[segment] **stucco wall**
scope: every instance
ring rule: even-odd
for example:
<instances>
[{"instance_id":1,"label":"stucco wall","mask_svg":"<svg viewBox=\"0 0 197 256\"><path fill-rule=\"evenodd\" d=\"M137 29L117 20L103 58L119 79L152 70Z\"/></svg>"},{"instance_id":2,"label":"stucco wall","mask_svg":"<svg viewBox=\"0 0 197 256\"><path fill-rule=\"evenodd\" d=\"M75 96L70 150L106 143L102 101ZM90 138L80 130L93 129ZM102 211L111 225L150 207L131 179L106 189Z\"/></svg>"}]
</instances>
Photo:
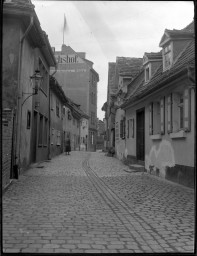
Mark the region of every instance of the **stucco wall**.
<instances>
[{"instance_id":1,"label":"stucco wall","mask_svg":"<svg viewBox=\"0 0 197 256\"><path fill-rule=\"evenodd\" d=\"M82 151L86 150L87 146L86 145L88 142L88 122L90 121L85 118L83 118L81 119L80 132L80 150L84 150ZM84 137L84 141L83 139Z\"/></svg>"},{"instance_id":2,"label":"stucco wall","mask_svg":"<svg viewBox=\"0 0 197 256\"><path fill-rule=\"evenodd\" d=\"M156 168L160 169L160 176L165 177L166 171L166 166L174 168L175 164L193 167L194 165L194 91L191 92L191 131L186 133L186 138L180 138L172 139L167 132L167 119L165 122L165 134L161 135L161 139L157 140L150 139L149 130L149 104L150 102L158 99L162 96L167 96L171 91L168 89L152 96L151 97L136 105L131 108L126 110L126 119L134 117L135 119L135 125L136 123L136 110L141 108L145 106L145 167L148 171L150 164L155 170ZM134 139L127 139L126 147L129 155L136 156L136 124L135 126L135 135ZM165 109L165 117L167 117L167 106ZM182 81L182 85L186 82Z\"/></svg>"},{"instance_id":3,"label":"stucco wall","mask_svg":"<svg viewBox=\"0 0 197 256\"><path fill-rule=\"evenodd\" d=\"M54 75L58 82L62 87L66 95L70 98L76 103L81 105L81 109L86 113L88 114L89 109L87 105L89 89L88 87L89 85L89 69L86 64L82 63L72 63L68 64L59 64L58 67L57 73Z\"/></svg>"},{"instance_id":4,"label":"stucco wall","mask_svg":"<svg viewBox=\"0 0 197 256\"><path fill-rule=\"evenodd\" d=\"M30 96L33 93L33 85L30 79L30 78L34 73L34 50L27 39L25 38L24 42L23 42L21 66L21 70L20 87L22 98L21 103L22 103L20 127L19 128L19 151L20 163L21 171L25 169L30 163L30 143L32 127L32 96ZM29 110L31 114L31 117L30 126L28 129L27 124L27 114Z\"/></svg>"},{"instance_id":5,"label":"stucco wall","mask_svg":"<svg viewBox=\"0 0 197 256\"><path fill-rule=\"evenodd\" d=\"M50 156L53 157L62 153L63 151L63 123L61 115L58 117L56 113L56 100L59 100L59 103L60 111L62 107L62 105L60 101L55 94L54 94L52 90L50 93L50 116L51 114L50 121ZM60 145L57 145L57 132L60 131ZM61 114L61 110L60 112Z\"/></svg>"},{"instance_id":6,"label":"stucco wall","mask_svg":"<svg viewBox=\"0 0 197 256\"><path fill-rule=\"evenodd\" d=\"M46 130L47 134L47 138L49 136L49 89L49 65L45 59L40 49L36 48L35 51L35 63L34 67L35 69L39 69L39 59L41 60L47 72L47 78L46 82L47 86L46 85L46 89L45 93L42 89L38 91L38 94L33 96L33 111L35 108L38 112L38 118L37 135L38 137L39 131L39 114L41 114L48 119L48 122ZM38 142L37 140L36 155L36 162L42 161L48 159L49 153L49 140L47 139L47 145L43 146L38 146ZM38 103L38 107L36 106ZM34 140L34 138L31 139Z\"/></svg>"},{"instance_id":7,"label":"stucco wall","mask_svg":"<svg viewBox=\"0 0 197 256\"><path fill-rule=\"evenodd\" d=\"M126 143L125 139L120 138L120 120L122 120L125 115L125 111L121 109L117 109L115 117L115 147L116 155L118 159L124 159L122 158L127 157ZM116 132L118 128L118 135ZM116 130L116 125L118 125L117 129Z\"/></svg>"}]
</instances>

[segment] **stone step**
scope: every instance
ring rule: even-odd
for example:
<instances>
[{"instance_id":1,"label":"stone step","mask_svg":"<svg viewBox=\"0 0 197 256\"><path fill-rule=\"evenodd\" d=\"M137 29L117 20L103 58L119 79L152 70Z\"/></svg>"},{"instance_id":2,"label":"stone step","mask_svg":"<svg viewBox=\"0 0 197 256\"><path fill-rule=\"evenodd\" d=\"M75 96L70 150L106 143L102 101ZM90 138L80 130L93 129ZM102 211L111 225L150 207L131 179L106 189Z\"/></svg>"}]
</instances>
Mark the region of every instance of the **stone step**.
<instances>
[{"instance_id":1,"label":"stone step","mask_svg":"<svg viewBox=\"0 0 197 256\"><path fill-rule=\"evenodd\" d=\"M145 169L143 165L135 164L129 164L129 168L132 170L136 171L137 172L141 172L145 171Z\"/></svg>"}]
</instances>

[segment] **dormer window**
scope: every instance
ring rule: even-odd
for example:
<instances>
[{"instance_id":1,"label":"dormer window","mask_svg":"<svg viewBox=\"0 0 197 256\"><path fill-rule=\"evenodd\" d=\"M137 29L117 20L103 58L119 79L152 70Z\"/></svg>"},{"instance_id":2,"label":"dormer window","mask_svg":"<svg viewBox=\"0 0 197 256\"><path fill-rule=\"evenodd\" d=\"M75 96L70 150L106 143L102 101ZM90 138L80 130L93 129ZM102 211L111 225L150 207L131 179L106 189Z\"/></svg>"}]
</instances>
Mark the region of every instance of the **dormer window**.
<instances>
[{"instance_id":1,"label":"dormer window","mask_svg":"<svg viewBox=\"0 0 197 256\"><path fill-rule=\"evenodd\" d=\"M164 70L168 69L168 67L169 69L172 63L172 54L171 45L166 45L168 46L164 47L163 51L164 65Z\"/></svg>"},{"instance_id":2,"label":"dormer window","mask_svg":"<svg viewBox=\"0 0 197 256\"><path fill-rule=\"evenodd\" d=\"M150 69L151 68L147 67L145 69L145 82L148 82L150 78Z\"/></svg>"}]
</instances>

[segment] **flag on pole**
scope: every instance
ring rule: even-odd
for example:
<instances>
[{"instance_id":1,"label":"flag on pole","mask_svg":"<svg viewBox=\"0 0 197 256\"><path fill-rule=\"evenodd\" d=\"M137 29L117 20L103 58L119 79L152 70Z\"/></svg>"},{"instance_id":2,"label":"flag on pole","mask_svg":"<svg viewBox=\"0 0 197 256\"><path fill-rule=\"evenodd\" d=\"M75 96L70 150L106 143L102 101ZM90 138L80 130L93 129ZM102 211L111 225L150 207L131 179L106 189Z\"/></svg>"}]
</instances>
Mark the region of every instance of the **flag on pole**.
<instances>
[{"instance_id":1,"label":"flag on pole","mask_svg":"<svg viewBox=\"0 0 197 256\"><path fill-rule=\"evenodd\" d=\"M66 18L64 13L64 24L63 31L65 31L66 27L67 23L66 25Z\"/></svg>"}]
</instances>

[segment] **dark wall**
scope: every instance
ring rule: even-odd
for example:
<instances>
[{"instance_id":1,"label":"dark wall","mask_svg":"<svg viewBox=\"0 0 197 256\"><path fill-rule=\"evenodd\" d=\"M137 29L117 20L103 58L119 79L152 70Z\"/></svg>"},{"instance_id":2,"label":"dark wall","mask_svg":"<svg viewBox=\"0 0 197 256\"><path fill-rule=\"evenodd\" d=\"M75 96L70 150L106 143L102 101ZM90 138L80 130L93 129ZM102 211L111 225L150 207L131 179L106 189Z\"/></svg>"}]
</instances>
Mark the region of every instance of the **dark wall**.
<instances>
[{"instance_id":1,"label":"dark wall","mask_svg":"<svg viewBox=\"0 0 197 256\"><path fill-rule=\"evenodd\" d=\"M18 21L14 19L10 19L4 18L3 21L3 43L2 47L3 59L2 77L3 83L3 91L2 89L3 97L3 108L11 108L11 109L16 106L17 102L17 85L18 81L17 79L18 75L19 51L19 43L20 37L19 39L20 31L20 25Z\"/></svg>"}]
</instances>

